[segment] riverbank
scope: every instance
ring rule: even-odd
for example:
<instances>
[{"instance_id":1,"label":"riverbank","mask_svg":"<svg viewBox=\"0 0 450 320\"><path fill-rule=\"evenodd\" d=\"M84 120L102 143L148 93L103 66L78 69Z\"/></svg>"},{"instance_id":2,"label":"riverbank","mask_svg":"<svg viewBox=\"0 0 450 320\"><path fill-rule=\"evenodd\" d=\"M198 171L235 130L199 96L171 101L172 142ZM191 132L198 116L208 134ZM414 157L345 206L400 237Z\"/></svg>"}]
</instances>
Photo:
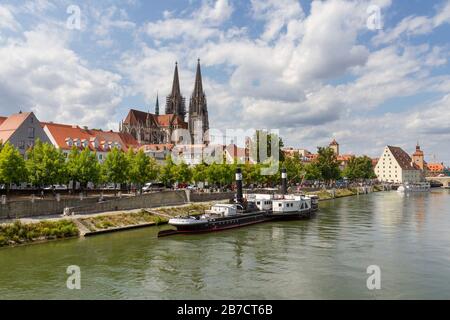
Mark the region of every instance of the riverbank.
<instances>
[{"instance_id":1,"label":"riverbank","mask_svg":"<svg viewBox=\"0 0 450 320\"><path fill-rule=\"evenodd\" d=\"M34 243L40 243L53 240L95 235L105 233L159 225L167 223L170 218L177 215L201 213L212 205L213 202L205 202L176 206L170 206L147 209L132 210L117 212L107 212L95 214L77 215L65 217L58 215L47 217L26 218L15 220L9 220L0 225L0 247L16 246Z\"/></svg>"},{"instance_id":2,"label":"riverbank","mask_svg":"<svg viewBox=\"0 0 450 320\"><path fill-rule=\"evenodd\" d=\"M160 207L154 208L147 208L134 210L107 212L92 214L75 215L66 217L59 215L30 218L6 221L0 225L0 247L14 246L47 241L77 237L90 236L99 234L160 225L167 223L170 218L178 215L195 214L201 214L213 204L221 201L209 201L207 202L193 203L184 205ZM317 195L320 201L324 201L339 198L363 194L367 191L374 192L382 191L382 188L376 186L369 190L361 188L356 188L327 190L323 190L306 193Z\"/></svg>"},{"instance_id":3,"label":"riverbank","mask_svg":"<svg viewBox=\"0 0 450 320\"><path fill-rule=\"evenodd\" d=\"M319 201L324 201L339 198L366 194L374 192L378 192L383 191L382 186L374 186L370 187L359 187L351 188L337 189L323 190L305 193L308 195L315 195L319 197Z\"/></svg>"}]
</instances>

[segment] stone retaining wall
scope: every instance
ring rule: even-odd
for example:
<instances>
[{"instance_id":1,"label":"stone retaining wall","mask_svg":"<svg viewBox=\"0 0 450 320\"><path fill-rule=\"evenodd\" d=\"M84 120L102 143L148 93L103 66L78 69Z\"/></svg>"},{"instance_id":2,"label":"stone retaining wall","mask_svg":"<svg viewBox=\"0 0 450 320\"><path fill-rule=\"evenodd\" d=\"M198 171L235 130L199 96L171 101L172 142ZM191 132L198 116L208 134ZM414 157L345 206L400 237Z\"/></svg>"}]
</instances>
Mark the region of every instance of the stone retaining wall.
<instances>
[{"instance_id":1,"label":"stone retaining wall","mask_svg":"<svg viewBox=\"0 0 450 320\"><path fill-rule=\"evenodd\" d=\"M14 201L8 202L4 205L0 203L0 219L9 219L39 216L62 214L65 208L69 208L69 213L82 214L87 214L111 211L128 210L143 208L149 208L170 205L181 205L190 202L200 202L230 199L234 196L234 192L216 193L199 193L182 190L164 191L145 194L131 197L127 196L99 202L99 198L86 198L82 201L78 199L61 199L59 202L55 200L44 200L36 199L33 204L32 200L22 201Z\"/></svg>"},{"instance_id":2,"label":"stone retaining wall","mask_svg":"<svg viewBox=\"0 0 450 320\"><path fill-rule=\"evenodd\" d=\"M7 201L5 205L0 202L0 219L18 218L38 216L45 215L50 215L59 214L63 213L64 208L77 206L84 205L91 205L98 202L98 198L87 198L83 200L75 199L61 199L59 202L55 200L44 200L36 199L33 203L31 200L21 201Z\"/></svg>"},{"instance_id":3,"label":"stone retaining wall","mask_svg":"<svg viewBox=\"0 0 450 320\"><path fill-rule=\"evenodd\" d=\"M143 208L149 208L167 205L181 205L187 203L187 196L184 190L178 191L165 191L146 194L100 202L94 204L72 208L70 208L69 213L79 214L83 214L103 212L125 210L129 210Z\"/></svg>"}]
</instances>

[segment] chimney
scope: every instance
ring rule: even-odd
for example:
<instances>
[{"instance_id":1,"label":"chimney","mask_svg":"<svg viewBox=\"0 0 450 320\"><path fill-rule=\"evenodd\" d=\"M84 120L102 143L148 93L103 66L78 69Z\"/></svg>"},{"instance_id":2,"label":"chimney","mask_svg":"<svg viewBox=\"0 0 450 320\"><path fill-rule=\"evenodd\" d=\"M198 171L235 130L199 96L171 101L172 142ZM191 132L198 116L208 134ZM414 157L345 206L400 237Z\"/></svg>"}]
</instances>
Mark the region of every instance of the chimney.
<instances>
[{"instance_id":1,"label":"chimney","mask_svg":"<svg viewBox=\"0 0 450 320\"><path fill-rule=\"evenodd\" d=\"M236 198L237 203L242 204L243 202L243 192L242 177L242 173L241 168L237 168L236 171L235 178L236 176L236 185L237 189Z\"/></svg>"},{"instance_id":2,"label":"chimney","mask_svg":"<svg viewBox=\"0 0 450 320\"><path fill-rule=\"evenodd\" d=\"M285 167L282 168L281 177L282 178L281 185L281 193L282 195L286 195L287 193L287 172Z\"/></svg>"}]
</instances>

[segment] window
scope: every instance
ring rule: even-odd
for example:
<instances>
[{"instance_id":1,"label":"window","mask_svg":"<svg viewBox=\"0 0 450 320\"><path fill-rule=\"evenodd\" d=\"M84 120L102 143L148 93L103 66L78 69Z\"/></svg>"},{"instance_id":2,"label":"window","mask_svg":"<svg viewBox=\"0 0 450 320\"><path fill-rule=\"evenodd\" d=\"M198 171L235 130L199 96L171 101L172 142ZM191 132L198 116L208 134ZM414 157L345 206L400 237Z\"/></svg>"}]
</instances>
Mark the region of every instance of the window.
<instances>
[{"instance_id":1,"label":"window","mask_svg":"<svg viewBox=\"0 0 450 320\"><path fill-rule=\"evenodd\" d=\"M34 127L29 127L28 130L28 138L34 138L35 136L35 131Z\"/></svg>"},{"instance_id":2,"label":"window","mask_svg":"<svg viewBox=\"0 0 450 320\"><path fill-rule=\"evenodd\" d=\"M280 203L277 205L280 207L282 207L282 204Z\"/></svg>"},{"instance_id":3,"label":"window","mask_svg":"<svg viewBox=\"0 0 450 320\"><path fill-rule=\"evenodd\" d=\"M25 148L25 140L22 140L20 141L19 142L18 148L21 150L24 150Z\"/></svg>"}]
</instances>

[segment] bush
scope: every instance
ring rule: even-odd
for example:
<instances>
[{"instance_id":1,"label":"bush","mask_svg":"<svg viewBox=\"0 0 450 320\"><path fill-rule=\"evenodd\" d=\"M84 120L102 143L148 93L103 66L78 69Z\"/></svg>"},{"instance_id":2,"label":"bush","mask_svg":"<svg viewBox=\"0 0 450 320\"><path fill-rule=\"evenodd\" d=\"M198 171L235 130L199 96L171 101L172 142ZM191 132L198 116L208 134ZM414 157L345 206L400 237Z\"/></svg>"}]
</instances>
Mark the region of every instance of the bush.
<instances>
[{"instance_id":1,"label":"bush","mask_svg":"<svg viewBox=\"0 0 450 320\"><path fill-rule=\"evenodd\" d=\"M10 244L19 244L33 241L37 239L52 239L76 236L80 233L74 222L66 220L62 220L58 221L45 221L33 224L24 224L19 221L15 221L13 224L5 225L0 225L0 246L4 246Z\"/></svg>"}]
</instances>

